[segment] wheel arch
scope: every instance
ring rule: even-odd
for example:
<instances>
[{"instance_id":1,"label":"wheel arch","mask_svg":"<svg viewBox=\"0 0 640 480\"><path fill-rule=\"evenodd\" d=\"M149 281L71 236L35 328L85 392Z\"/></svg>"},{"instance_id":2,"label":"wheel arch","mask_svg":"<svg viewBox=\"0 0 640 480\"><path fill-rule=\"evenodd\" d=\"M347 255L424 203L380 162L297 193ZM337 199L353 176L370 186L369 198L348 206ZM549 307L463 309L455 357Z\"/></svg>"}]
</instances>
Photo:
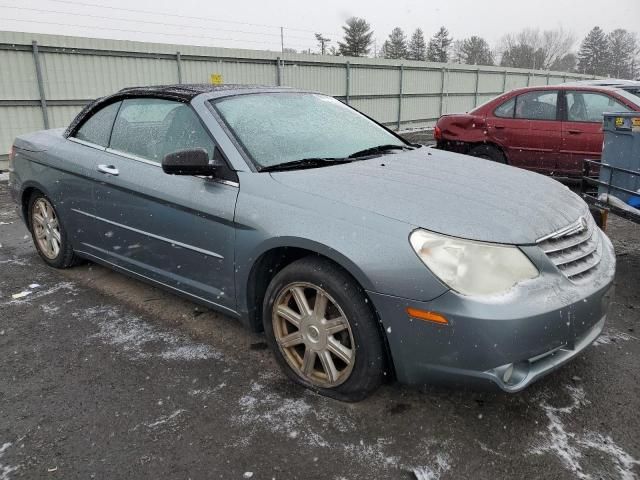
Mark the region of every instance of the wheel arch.
<instances>
[{"instance_id":1,"label":"wheel arch","mask_svg":"<svg viewBox=\"0 0 640 480\"><path fill-rule=\"evenodd\" d=\"M344 255L336 250L314 241L295 237L278 237L273 241L265 242L251 258L256 259L245 269L246 275L236 279L239 293L237 297L239 310L249 327L255 331L260 331L262 327L260 315L264 294L268 284L277 273L292 262L307 256L316 256L332 262L351 276L365 292L372 289L372 283L361 269Z\"/></svg>"},{"instance_id":2,"label":"wheel arch","mask_svg":"<svg viewBox=\"0 0 640 480\"><path fill-rule=\"evenodd\" d=\"M467 153L471 151L474 148L479 146L483 146L483 145L495 148L500 151L500 153L504 156L505 160L505 164L510 165L509 159L506 148L500 144L496 142L491 140L480 142L468 142L468 148Z\"/></svg>"},{"instance_id":3,"label":"wheel arch","mask_svg":"<svg viewBox=\"0 0 640 480\"><path fill-rule=\"evenodd\" d=\"M280 237L278 243L271 243L261 249L261 253L255 257L248 274L243 281L244 288L239 290L238 300L243 303L239 305L239 310L248 327L255 332L263 331L262 316L262 306L268 285L276 274L290 264L302 258L313 256L330 262L345 272L363 289L363 293L375 317L384 348L389 379L395 378L395 368L389 344L377 311L367 292L372 289L373 285L362 270L341 253L324 245L303 239Z\"/></svg>"},{"instance_id":4,"label":"wheel arch","mask_svg":"<svg viewBox=\"0 0 640 480\"><path fill-rule=\"evenodd\" d=\"M27 182L22 186L22 190L20 196L20 202L21 212L27 228L31 231L31 228L29 220L29 214L28 209L29 205L29 201L31 197L35 192L39 192L49 198L50 197L46 190L43 186L36 182Z\"/></svg>"}]
</instances>

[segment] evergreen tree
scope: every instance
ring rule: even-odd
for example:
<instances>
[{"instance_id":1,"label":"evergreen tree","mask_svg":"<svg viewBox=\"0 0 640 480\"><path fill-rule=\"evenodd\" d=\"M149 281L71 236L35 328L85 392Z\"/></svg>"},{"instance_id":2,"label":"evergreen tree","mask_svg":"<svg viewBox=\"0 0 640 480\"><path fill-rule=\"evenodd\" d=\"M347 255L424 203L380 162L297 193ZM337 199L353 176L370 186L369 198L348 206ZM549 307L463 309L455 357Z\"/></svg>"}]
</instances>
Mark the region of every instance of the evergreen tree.
<instances>
[{"instance_id":1,"label":"evergreen tree","mask_svg":"<svg viewBox=\"0 0 640 480\"><path fill-rule=\"evenodd\" d=\"M435 62L446 63L449 59L449 50L453 40L449 36L448 30L443 26L439 30L430 40L428 45L427 58L430 61Z\"/></svg>"},{"instance_id":2,"label":"evergreen tree","mask_svg":"<svg viewBox=\"0 0 640 480\"><path fill-rule=\"evenodd\" d=\"M609 51L609 47L606 35L600 27L596 26L588 33L582 43L578 55L578 69L581 73L604 76L608 74L610 65Z\"/></svg>"},{"instance_id":3,"label":"evergreen tree","mask_svg":"<svg viewBox=\"0 0 640 480\"><path fill-rule=\"evenodd\" d=\"M372 41L373 31L371 31L370 26L363 18L351 17L346 21L346 25L342 27L345 33L344 41L339 43L339 51L341 55L347 56L360 57L368 54Z\"/></svg>"},{"instance_id":4,"label":"evergreen tree","mask_svg":"<svg viewBox=\"0 0 640 480\"><path fill-rule=\"evenodd\" d=\"M610 59L610 75L616 78L633 79L634 75L634 62L636 54L638 50L638 41L636 36L624 29L616 29L607 36Z\"/></svg>"},{"instance_id":5,"label":"evergreen tree","mask_svg":"<svg viewBox=\"0 0 640 480\"><path fill-rule=\"evenodd\" d=\"M385 42L383 46L385 52L384 57L388 59L402 59L407 57L407 46L406 37L403 31L400 27L395 27L392 31L388 38Z\"/></svg>"},{"instance_id":6,"label":"evergreen tree","mask_svg":"<svg viewBox=\"0 0 640 480\"><path fill-rule=\"evenodd\" d=\"M471 65L494 65L494 58L488 43L485 39L477 36L471 36L470 38L464 39L460 48L460 56L463 63Z\"/></svg>"},{"instance_id":7,"label":"evergreen tree","mask_svg":"<svg viewBox=\"0 0 640 480\"><path fill-rule=\"evenodd\" d=\"M425 61L426 59L426 52L427 48L422 29L418 28L414 32L409 43L408 48L408 58L412 60Z\"/></svg>"}]
</instances>

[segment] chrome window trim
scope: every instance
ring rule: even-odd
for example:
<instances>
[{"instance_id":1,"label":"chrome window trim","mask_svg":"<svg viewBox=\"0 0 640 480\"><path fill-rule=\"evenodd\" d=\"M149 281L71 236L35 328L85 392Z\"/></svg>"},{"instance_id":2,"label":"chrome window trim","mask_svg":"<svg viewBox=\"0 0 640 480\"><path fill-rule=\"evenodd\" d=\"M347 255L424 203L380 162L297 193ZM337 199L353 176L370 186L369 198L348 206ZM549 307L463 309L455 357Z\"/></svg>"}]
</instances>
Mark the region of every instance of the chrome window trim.
<instances>
[{"instance_id":1,"label":"chrome window trim","mask_svg":"<svg viewBox=\"0 0 640 480\"><path fill-rule=\"evenodd\" d=\"M137 233L174 245L223 260L223 256L217 253L210 251L161 236L119 223L91 214L78 209L72 209L72 211L91 218Z\"/></svg>"},{"instance_id":2,"label":"chrome window trim","mask_svg":"<svg viewBox=\"0 0 640 480\"><path fill-rule=\"evenodd\" d=\"M161 167L161 163L146 159L129 153L114 149L110 148L105 149L106 152L136 161L154 166Z\"/></svg>"},{"instance_id":3,"label":"chrome window trim","mask_svg":"<svg viewBox=\"0 0 640 480\"><path fill-rule=\"evenodd\" d=\"M108 148L94 143L82 140L75 137L67 137L68 140L82 145L102 151L106 151Z\"/></svg>"}]
</instances>

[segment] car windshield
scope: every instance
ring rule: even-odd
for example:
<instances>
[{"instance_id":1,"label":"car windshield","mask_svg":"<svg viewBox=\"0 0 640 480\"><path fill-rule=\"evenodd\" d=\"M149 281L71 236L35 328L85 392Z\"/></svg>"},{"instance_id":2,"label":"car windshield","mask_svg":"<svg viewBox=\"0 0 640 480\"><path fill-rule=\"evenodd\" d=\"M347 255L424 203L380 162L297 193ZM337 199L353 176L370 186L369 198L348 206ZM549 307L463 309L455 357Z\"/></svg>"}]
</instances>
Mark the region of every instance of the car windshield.
<instances>
[{"instance_id":1,"label":"car windshield","mask_svg":"<svg viewBox=\"0 0 640 480\"><path fill-rule=\"evenodd\" d=\"M332 97L310 93L262 93L236 96L215 101L213 105L235 137L258 168L272 167L289 162L313 158L344 158L366 149L383 145L405 147L406 143L376 123Z\"/></svg>"}]
</instances>

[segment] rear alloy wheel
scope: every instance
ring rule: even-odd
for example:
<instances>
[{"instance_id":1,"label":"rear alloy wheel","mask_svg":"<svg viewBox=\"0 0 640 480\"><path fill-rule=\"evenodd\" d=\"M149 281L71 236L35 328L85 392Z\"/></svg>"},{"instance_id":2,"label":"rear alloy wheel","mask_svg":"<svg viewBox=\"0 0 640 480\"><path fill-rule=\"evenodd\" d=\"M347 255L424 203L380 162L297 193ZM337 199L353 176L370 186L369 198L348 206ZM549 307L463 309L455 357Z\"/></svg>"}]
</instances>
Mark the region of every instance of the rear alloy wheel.
<instances>
[{"instance_id":1,"label":"rear alloy wheel","mask_svg":"<svg viewBox=\"0 0 640 480\"><path fill-rule=\"evenodd\" d=\"M41 193L37 192L31 196L29 203L29 224L33 240L37 250L42 259L48 264L57 268L66 268L72 265L76 262L76 258L68 241L63 227L59 217L55 209L49 199Z\"/></svg>"},{"instance_id":2,"label":"rear alloy wheel","mask_svg":"<svg viewBox=\"0 0 640 480\"><path fill-rule=\"evenodd\" d=\"M268 287L263 312L263 320L266 337L280 365L290 378L303 385L322 394L347 401L358 401L376 389L382 381L385 362L385 356L376 318L371 309L362 290L349 275L328 261L312 257L307 257L292 263L276 275Z\"/></svg>"},{"instance_id":3,"label":"rear alloy wheel","mask_svg":"<svg viewBox=\"0 0 640 480\"><path fill-rule=\"evenodd\" d=\"M499 163L507 164L505 154L497 148L491 145L482 144L471 148L468 154L475 157L487 159Z\"/></svg>"}]
</instances>

